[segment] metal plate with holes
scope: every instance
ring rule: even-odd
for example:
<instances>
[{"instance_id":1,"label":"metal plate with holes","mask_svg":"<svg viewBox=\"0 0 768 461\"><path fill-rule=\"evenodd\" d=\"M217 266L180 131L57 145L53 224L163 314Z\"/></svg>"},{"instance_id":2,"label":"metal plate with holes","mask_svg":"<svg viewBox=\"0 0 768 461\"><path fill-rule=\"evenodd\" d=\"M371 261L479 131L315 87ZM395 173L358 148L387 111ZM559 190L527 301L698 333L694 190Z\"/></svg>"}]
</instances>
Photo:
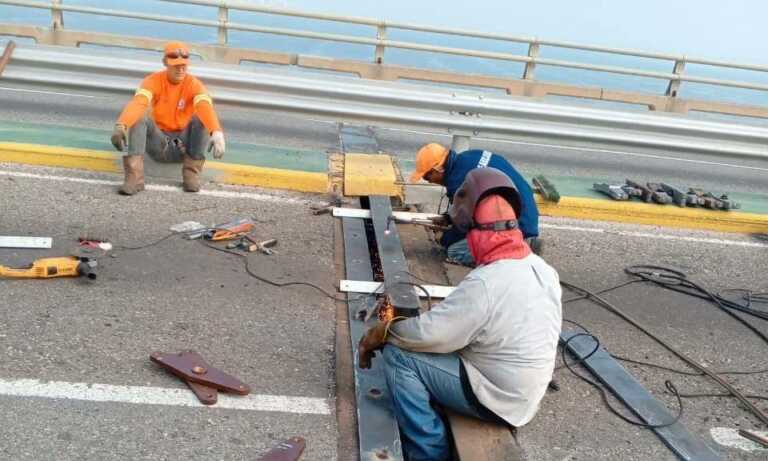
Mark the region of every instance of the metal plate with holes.
<instances>
[{"instance_id":1,"label":"metal plate with holes","mask_svg":"<svg viewBox=\"0 0 768 461\"><path fill-rule=\"evenodd\" d=\"M385 282L385 290L389 295L391 301L395 308L395 315L410 317L419 315L419 300L414 291L413 286L402 282L410 282L410 278L407 272L408 268L396 224L387 220L392 214L390 198L385 196L369 196L370 208L380 260Z\"/></svg>"},{"instance_id":2,"label":"metal plate with holes","mask_svg":"<svg viewBox=\"0 0 768 461\"><path fill-rule=\"evenodd\" d=\"M0 236L0 247L5 248L25 248L44 249L48 249L52 247L52 238L46 237L9 236Z\"/></svg>"},{"instance_id":3,"label":"metal plate with holes","mask_svg":"<svg viewBox=\"0 0 768 461\"><path fill-rule=\"evenodd\" d=\"M667 407L655 398L601 346L593 355L583 362L587 369L596 377L622 402L645 423L652 424L661 424L673 420L674 416ZM652 429L664 443L671 450L682 460L713 461L721 459L703 440L688 430L679 420L676 424L665 427ZM591 337L583 336L573 339L568 345L568 352L579 359L587 356L594 348L595 342ZM564 342L577 333L573 332L562 332L560 340Z\"/></svg>"},{"instance_id":4,"label":"metal plate with holes","mask_svg":"<svg viewBox=\"0 0 768 461\"><path fill-rule=\"evenodd\" d=\"M359 442L361 459L403 460L398 427L391 409L389 392L383 371L381 356L372 360L372 367L366 371L357 367L357 344L366 330L377 322L377 317L373 316L366 325L362 320L367 310L373 308L376 299L375 295L357 294L348 294L349 323L354 366ZM373 275L367 238L363 219L344 218L342 222L346 277L352 280L372 281Z\"/></svg>"}]
</instances>

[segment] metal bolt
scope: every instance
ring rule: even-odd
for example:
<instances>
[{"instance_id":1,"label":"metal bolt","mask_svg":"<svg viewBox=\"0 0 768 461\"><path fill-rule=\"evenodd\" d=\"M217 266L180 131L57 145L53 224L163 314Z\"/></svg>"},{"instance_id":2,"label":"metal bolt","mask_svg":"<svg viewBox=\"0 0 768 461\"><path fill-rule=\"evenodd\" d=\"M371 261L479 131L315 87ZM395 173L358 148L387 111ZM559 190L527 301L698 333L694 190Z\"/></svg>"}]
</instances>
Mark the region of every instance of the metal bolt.
<instances>
[{"instance_id":1,"label":"metal bolt","mask_svg":"<svg viewBox=\"0 0 768 461\"><path fill-rule=\"evenodd\" d=\"M199 366L194 366L191 371L196 374L204 374L208 371L203 367Z\"/></svg>"}]
</instances>

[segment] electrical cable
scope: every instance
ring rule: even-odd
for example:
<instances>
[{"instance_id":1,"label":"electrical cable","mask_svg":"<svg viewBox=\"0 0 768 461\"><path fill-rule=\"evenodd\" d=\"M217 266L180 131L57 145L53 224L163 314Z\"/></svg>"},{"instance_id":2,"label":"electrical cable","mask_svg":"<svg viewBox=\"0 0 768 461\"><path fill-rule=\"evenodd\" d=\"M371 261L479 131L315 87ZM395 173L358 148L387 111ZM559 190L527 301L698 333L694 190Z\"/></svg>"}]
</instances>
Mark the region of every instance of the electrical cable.
<instances>
[{"instance_id":1,"label":"electrical cable","mask_svg":"<svg viewBox=\"0 0 768 461\"><path fill-rule=\"evenodd\" d=\"M712 293L704 287L690 280L684 273L667 267L654 265L636 265L625 268L625 272L668 289L714 302L719 308L733 317L746 326L768 343L768 337L733 312L735 310L768 321L768 311L764 311L734 302ZM758 298L761 303L765 295L764 293L758 293Z\"/></svg>"},{"instance_id":2,"label":"electrical cable","mask_svg":"<svg viewBox=\"0 0 768 461\"><path fill-rule=\"evenodd\" d=\"M339 298L330 293L318 286L309 282L300 282L296 281L282 282L278 282L268 279L253 272L250 266L250 258L246 255L210 244L203 240L199 240L201 244L209 248L220 252L239 257L244 259L245 263L245 270L248 275L262 282L275 287L282 288L292 286L305 286L313 288L321 293L328 298L340 302L345 302L349 299L343 298ZM365 297L370 295L364 295L360 297Z\"/></svg>"},{"instance_id":3,"label":"electrical cable","mask_svg":"<svg viewBox=\"0 0 768 461\"><path fill-rule=\"evenodd\" d=\"M683 353L679 351L669 344L654 334L646 327L612 304L593 292L561 280L561 285L572 290L588 295L590 299L594 300L598 305L621 318L635 327L673 354L691 366L709 377L720 385L747 407L747 409L759 419L764 424L768 425L768 416L764 413L751 402L740 392L727 382Z\"/></svg>"}]
</instances>

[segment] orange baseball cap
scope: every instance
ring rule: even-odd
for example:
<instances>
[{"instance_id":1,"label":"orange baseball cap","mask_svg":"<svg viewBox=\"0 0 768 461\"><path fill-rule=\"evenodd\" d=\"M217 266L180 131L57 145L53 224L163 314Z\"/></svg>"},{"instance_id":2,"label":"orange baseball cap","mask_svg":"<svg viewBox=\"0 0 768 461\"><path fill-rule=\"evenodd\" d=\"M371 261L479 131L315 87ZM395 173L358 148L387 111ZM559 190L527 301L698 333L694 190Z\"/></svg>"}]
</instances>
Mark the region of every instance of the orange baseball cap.
<instances>
[{"instance_id":1,"label":"orange baseball cap","mask_svg":"<svg viewBox=\"0 0 768 461\"><path fill-rule=\"evenodd\" d=\"M435 143L430 143L423 146L418 150L415 161L416 165L416 169L412 174L410 178L411 182L417 182L422 179L426 173L443 163L448 155L449 151L445 146Z\"/></svg>"},{"instance_id":2,"label":"orange baseball cap","mask_svg":"<svg viewBox=\"0 0 768 461\"><path fill-rule=\"evenodd\" d=\"M189 64L189 55L190 55L188 46L184 43L180 41L172 41L165 44L164 49L164 56L168 65L172 65Z\"/></svg>"}]
</instances>

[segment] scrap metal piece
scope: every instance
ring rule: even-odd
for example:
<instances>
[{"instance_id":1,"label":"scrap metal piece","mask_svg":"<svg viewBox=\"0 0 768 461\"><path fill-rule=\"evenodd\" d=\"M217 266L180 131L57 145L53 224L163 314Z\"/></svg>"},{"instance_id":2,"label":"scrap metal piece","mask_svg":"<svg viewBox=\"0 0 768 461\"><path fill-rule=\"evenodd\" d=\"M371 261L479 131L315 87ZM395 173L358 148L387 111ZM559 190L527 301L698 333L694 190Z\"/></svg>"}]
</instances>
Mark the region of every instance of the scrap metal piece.
<instances>
[{"instance_id":1,"label":"scrap metal piece","mask_svg":"<svg viewBox=\"0 0 768 461\"><path fill-rule=\"evenodd\" d=\"M559 193L555 187L546 177L542 175L538 175L533 178L532 181L534 188L545 200L557 203L559 202L561 197Z\"/></svg>"},{"instance_id":2,"label":"scrap metal piece","mask_svg":"<svg viewBox=\"0 0 768 461\"><path fill-rule=\"evenodd\" d=\"M217 390L226 391L242 395L250 394L250 387L238 379L216 368L212 367L195 351L190 350L177 353L154 352L149 356L153 362L179 377L188 385L203 404L211 405L217 402Z\"/></svg>"},{"instance_id":3,"label":"scrap metal piece","mask_svg":"<svg viewBox=\"0 0 768 461\"><path fill-rule=\"evenodd\" d=\"M647 186L629 179L626 179L625 182L626 186L632 189L637 192L635 194L629 193L629 195L637 196L638 197L645 202L648 203L652 202L653 198L652 196L652 192Z\"/></svg>"},{"instance_id":4,"label":"scrap metal piece","mask_svg":"<svg viewBox=\"0 0 768 461\"><path fill-rule=\"evenodd\" d=\"M389 390L383 370L383 361L374 359L370 369L360 369L357 365L359 341L367 329L378 322L375 316L367 322L368 312L372 311L376 303L376 293L367 296L358 294L347 297L349 327L354 365L355 392L357 412L359 447L362 459L378 459L369 457L365 454L388 453L391 460L402 460L401 444L398 426L392 410L389 395ZM342 220L346 277L351 280L373 282L373 273L364 220L345 216Z\"/></svg>"},{"instance_id":5,"label":"scrap metal piece","mask_svg":"<svg viewBox=\"0 0 768 461\"><path fill-rule=\"evenodd\" d=\"M620 185L613 185L606 183L593 183L593 189L598 192L608 195L611 199L615 200L624 201L629 200L630 196Z\"/></svg>"},{"instance_id":6,"label":"scrap metal piece","mask_svg":"<svg viewBox=\"0 0 768 461\"><path fill-rule=\"evenodd\" d=\"M740 429L738 432L739 435L745 438L761 445L766 448L768 448L768 438L760 436L761 435L746 430Z\"/></svg>"},{"instance_id":7,"label":"scrap metal piece","mask_svg":"<svg viewBox=\"0 0 768 461\"><path fill-rule=\"evenodd\" d=\"M300 437L293 437L282 442L281 442L264 455L257 460L260 461L295 461L300 458L305 448L306 443L304 438Z\"/></svg>"},{"instance_id":8,"label":"scrap metal piece","mask_svg":"<svg viewBox=\"0 0 768 461\"><path fill-rule=\"evenodd\" d=\"M674 415L659 401L655 398L619 363L601 346L590 356L595 346L595 340L588 336L581 336L570 339L578 333L563 331L560 336L561 343L567 343L567 351L582 361L583 365L623 403L645 423L653 425L663 424L674 420ZM702 439L688 430L681 422L677 422L665 427L651 428L667 447L683 460L714 461L721 459Z\"/></svg>"},{"instance_id":9,"label":"scrap metal piece","mask_svg":"<svg viewBox=\"0 0 768 461\"><path fill-rule=\"evenodd\" d=\"M371 214L377 246L385 283L385 293L389 295L391 301L395 308L395 316L411 317L419 315L420 302L410 282L407 264L403 251L401 242L396 225L392 223L392 210L389 196L369 196Z\"/></svg>"},{"instance_id":10,"label":"scrap metal piece","mask_svg":"<svg viewBox=\"0 0 768 461\"><path fill-rule=\"evenodd\" d=\"M690 194L686 193L679 189L665 183L660 183L659 187L663 190L672 198L672 202L681 207L685 207L689 205L696 205L696 200L695 196L691 196Z\"/></svg>"},{"instance_id":11,"label":"scrap metal piece","mask_svg":"<svg viewBox=\"0 0 768 461\"><path fill-rule=\"evenodd\" d=\"M0 58L0 75L1 77L4 70L10 61L12 54L16 47L16 41L10 40L6 46L5 50Z\"/></svg>"},{"instance_id":12,"label":"scrap metal piece","mask_svg":"<svg viewBox=\"0 0 768 461\"><path fill-rule=\"evenodd\" d=\"M648 188L651 192L651 197L654 202L661 204L667 204L673 201L672 197L666 193L659 183L650 183L646 183Z\"/></svg>"}]
</instances>

